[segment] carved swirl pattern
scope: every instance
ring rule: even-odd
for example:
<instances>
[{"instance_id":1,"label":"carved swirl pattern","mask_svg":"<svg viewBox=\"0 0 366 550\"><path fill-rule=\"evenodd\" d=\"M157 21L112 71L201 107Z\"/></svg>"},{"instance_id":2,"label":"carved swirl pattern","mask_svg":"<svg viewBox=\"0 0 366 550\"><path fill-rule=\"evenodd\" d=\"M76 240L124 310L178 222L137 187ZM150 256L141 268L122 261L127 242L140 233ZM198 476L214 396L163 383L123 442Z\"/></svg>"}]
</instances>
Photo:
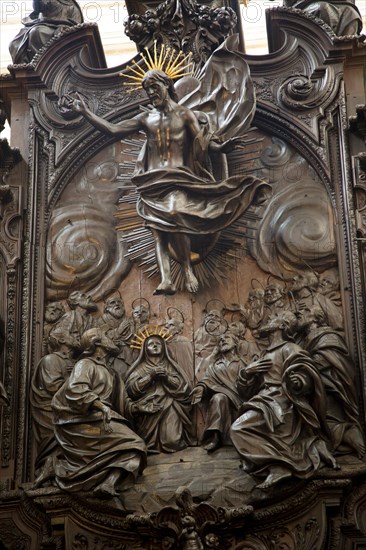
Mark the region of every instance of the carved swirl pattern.
<instances>
[{"instance_id":1,"label":"carved swirl pattern","mask_svg":"<svg viewBox=\"0 0 366 550\"><path fill-rule=\"evenodd\" d=\"M52 239L51 244L48 248L47 265L47 286L54 292L62 293L69 289L83 287L86 291L95 287L101 276L105 275L111 259L114 255L113 251L116 247L116 233L112 225L106 225L104 212L98 208L75 205L72 209L59 208L55 210L52 226ZM88 220L92 220L91 224Z\"/></svg>"},{"instance_id":2,"label":"carved swirl pattern","mask_svg":"<svg viewBox=\"0 0 366 550\"><path fill-rule=\"evenodd\" d=\"M328 67L314 77L303 73L301 69L294 74L295 71L284 79L281 85L277 89L277 96L279 103L290 110L299 111L308 111L314 109L318 110L320 104L324 104L331 98L337 88L334 81L335 77L333 68Z\"/></svg>"},{"instance_id":3,"label":"carved swirl pattern","mask_svg":"<svg viewBox=\"0 0 366 550\"><path fill-rule=\"evenodd\" d=\"M284 273L303 268L307 264L317 269L324 269L336 261L336 255L332 216L330 210L329 199L324 189L314 182L308 182L306 187L295 186L290 184L275 194L269 207L264 213L257 232L256 238L251 244L251 253L261 267L268 272L280 277Z\"/></svg>"},{"instance_id":4,"label":"carved swirl pattern","mask_svg":"<svg viewBox=\"0 0 366 550\"><path fill-rule=\"evenodd\" d=\"M113 213L119 194L119 167L114 158L115 152L112 145L112 150L106 149L85 166L70 184L59 204L53 212L48 233L46 278L48 299L59 299L67 297L72 289L87 291L93 291L93 296L99 299L104 287L117 287L130 268L130 262L125 258L118 240Z\"/></svg>"},{"instance_id":5,"label":"carved swirl pattern","mask_svg":"<svg viewBox=\"0 0 366 550\"><path fill-rule=\"evenodd\" d=\"M290 108L305 109L314 107L308 103L312 97L315 91L315 86L308 76L304 75L297 75L286 80L280 88L279 93L281 102Z\"/></svg>"},{"instance_id":6,"label":"carved swirl pattern","mask_svg":"<svg viewBox=\"0 0 366 550\"><path fill-rule=\"evenodd\" d=\"M261 155L261 161L265 166L270 167L279 167L283 166L289 162L291 155L291 151L284 141L273 136L271 140L272 144L265 147Z\"/></svg>"}]
</instances>

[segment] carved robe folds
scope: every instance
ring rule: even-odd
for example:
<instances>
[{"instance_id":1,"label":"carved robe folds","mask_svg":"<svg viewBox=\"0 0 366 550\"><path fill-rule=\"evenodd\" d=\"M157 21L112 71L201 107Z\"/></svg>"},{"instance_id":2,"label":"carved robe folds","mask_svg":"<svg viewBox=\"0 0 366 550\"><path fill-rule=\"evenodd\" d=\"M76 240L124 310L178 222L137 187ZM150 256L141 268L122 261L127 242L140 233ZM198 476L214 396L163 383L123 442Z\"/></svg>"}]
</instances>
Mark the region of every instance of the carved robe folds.
<instances>
[{"instance_id":1,"label":"carved robe folds","mask_svg":"<svg viewBox=\"0 0 366 550\"><path fill-rule=\"evenodd\" d=\"M192 420L190 414L190 407L188 399L190 392L190 387L187 377L171 359L168 353L164 342L164 353L157 364L153 363L146 350L147 339L144 343L140 356L132 367L126 381L126 389L137 405L142 401L152 400L156 404L161 406L160 410L152 414L138 416L136 420L137 432L145 441L149 450L168 452L174 452L186 448L192 441L191 431L192 427ZM167 375L163 378L154 378L154 373L158 366Z\"/></svg>"},{"instance_id":2,"label":"carved robe folds","mask_svg":"<svg viewBox=\"0 0 366 550\"><path fill-rule=\"evenodd\" d=\"M320 409L321 402L325 403L325 393L320 379L308 358L296 344L283 342L267 349L264 357L271 360L272 365L267 372L256 371L254 362L253 368L249 365L238 380L244 394L245 386L248 392L258 384L259 392L242 405L243 414L234 423L231 429L231 436L233 443L243 460L244 468L248 473L267 475L273 468L284 469L296 477L308 478L321 466L321 449L324 443L319 436L324 420L324 413ZM313 407L306 399L294 400L286 388L286 384L283 378L287 368L297 362L311 380L312 391L318 396L322 396ZM295 403L299 400L299 406Z\"/></svg>"},{"instance_id":3,"label":"carved robe folds","mask_svg":"<svg viewBox=\"0 0 366 550\"><path fill-rule=\"evenodd\" d=\"M146 460L146 448L144 442L131 430L125 417L131 415L131 403L127 396L124 386L113 371L103 363L86 357L77 363L68 381L55 396L52 402L54 414L56 439L63 451L65 458L57 462L55 466L57 484L62 489L71 491L90 490L105 479L113 468L136 475L143 470ZM93 409L93 403L97 400L111 408L110 431L106 431L100 411Z\"/></svg>"},{"instance_id":4,"label":"carved robe folds","mask_svg":"<svg viewBox=\"0 0 366 550\"><path fill-rule=\"evenodd\" d=\"M240 370L246 365L238 358L230 361L223 358L216 360L215 363L209 366L203 379L199 384L205 387L209 396L209 400L207 412L205 429L203 439L209 437L211 431L219 431L223 444L231 444L229 433L231 424L238 417L238 411L242 401L236 388L236 383Z\"/></svg>"},{"instance_id":5,"label":"carved robe folds","mask_svg":"<svg viewBox=\"0 0 366 550\"><path fill-rule=\"evenodd\" d=\"M32 390L30 396L32 410L34 434L38 445L38 450L36 464L36 469L40 468L47 458L56 452L57 447L54 435L54 426L52 420L52 413L51 402L54 395L62 386L72 370L74 363L66 353L58 352L54 352L43 357L37 366L32 379L31 386Z\"/></svg>"}]
</instances>

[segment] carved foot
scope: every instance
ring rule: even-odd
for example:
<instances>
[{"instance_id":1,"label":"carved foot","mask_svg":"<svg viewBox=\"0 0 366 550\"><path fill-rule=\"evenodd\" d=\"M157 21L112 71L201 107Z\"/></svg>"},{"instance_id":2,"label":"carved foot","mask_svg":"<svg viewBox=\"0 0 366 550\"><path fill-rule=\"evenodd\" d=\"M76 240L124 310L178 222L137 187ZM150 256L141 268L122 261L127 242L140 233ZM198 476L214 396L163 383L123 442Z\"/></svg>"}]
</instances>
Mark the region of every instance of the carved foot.
<instances>
[{"instance_id":1,"label":"carved foot","mask_svg":"<svg viewBox=\"0 0 366 550\"><path fill-rule=\"evenodd\" d=\"M318 451L320 456L324 461L327 465L331 466L334 469L340 469L340 467L331 453L328 449L325 442L323 440L317 443L317 445Z\"/></svg>"},{"instance_id":2,"label":"carved foot","mask_svg":"<svg viewBox=\"0 0 366 550\"><path fill-rule=\"evenodd\" d=\"M221 438L219 433L215 433L212 439L208 444L204 446L204 449L209 453L213 452L219 448L220 446L221 448Z\"/></svg>"},{"instance_id":3,"label":"carved foot","mask_svg":"<svg viewBox=\"0 0 366 550\"><path fill-rule=\"evenodd\" d=\"M264 482L258 485L257 486L258 489L263 489L265 490L282 481L288 478L292 477L292 475L290 471L284 469L282 470L278 470L271 472L270 473L267 477Z\"/></svg>"},{"instance_id":4,"label":"carved foot","mask_svg":"<svg viewBox=\"0 0 366 550\"><path fill-rule=\"evenodd\" d=\"M35 480L33 486L32 484L32 489L37 489L54 478L55 476L53 457L48 457L41 472Z\"/></svg>"},{"instance_id":5,"label":"carved foot","mask_svg":"<svg viewBox=\"0 0 366 550\"><path fill-rule=\"evenodd\" d=\"M176 287L171 283L162 283L154 290L153 294L156 295L161 295L163 294L168 295L172 295L176 293Z\"/></svg>"},{"instance_id":6,"label":"carved foot","mask_svg":"<svg viewBox=\"0 0 366 550\"><path fill-rule=\"evenodd\" d=\"M115 490L113 485L106 483L104 483L99 485L94 489L93 494L95 497L103 499L110 499L115 497L119 495L118 494Z\"/></svg>"},{"instance_id":7,"label":"carved foot","mask_svg":"<svg viewBox=\"0 0 366 550\"><path fill-rule=\"evenodd\" d=\"M192 271L189 271L185 273L185 280L186 280L185 284L187 291L191 293L195 293L198 291L199 285L197 278L195 276Z\"/></svg>"}]
</instances>

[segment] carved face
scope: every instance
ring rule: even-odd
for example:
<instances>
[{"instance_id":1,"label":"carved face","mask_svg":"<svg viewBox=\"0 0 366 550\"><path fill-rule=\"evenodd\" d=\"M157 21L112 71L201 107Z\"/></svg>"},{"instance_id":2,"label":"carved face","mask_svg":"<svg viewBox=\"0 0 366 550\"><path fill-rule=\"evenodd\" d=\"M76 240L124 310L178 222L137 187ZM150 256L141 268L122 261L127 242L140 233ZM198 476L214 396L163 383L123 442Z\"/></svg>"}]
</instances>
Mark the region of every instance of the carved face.
<instances>
[{"instance_id":1,"label":"carved face","mask_svg":"<svg viewBox=\"0 0 366 550\"><path fill-rule=\"evenodd\" d=\"M148 96L151 101L153 106L158 109L163 107L169 94L168 93L168 87L165 83L158 79L152 76L147 78L143 81L143 86Z\"/></svg>"},{"instance_id":2,"label":"carved face","mask_svg":"<svg viewBox=\"0 0 366 550\"><path fill-rule=\"evenodd\" d=\"M223 352L228 352L235 348L236 344L235 340L232 334L227 333L220 337L220 339L218 345L220 351Z\"/></svg>"},{"instance_id":3,"label":"carved face","mask_svg":"<svg viewBox=\"0 0 366 550\"><path fill-rule=\"evenodd\" d=\"M81 292L80 292L77 299L77 305L83 309L84 309L88 311L96 311L97 309L97 304L92 300L91 296L85 293Z\"/></svg>"},{"instance_id":4,"label":"carved face","mask_svg":"<svg viewBox=\"0 0 366 550\"><path fill-rule=\"evenodd\" d=\"M265 289L264 296L264 301L267 305L275 303L283 297L282 290L280 286L275 284L270 284L272 285L268 285Z\"/></svg>"},{"instance_id":5,"label":"carved face","mask_svg":"<svg viewBox=\"0 0 366 550\"><path fill-rule=\"evenodd\" d=\"M145 347L148 356L158 356L162 354L163 350L163 344L161 340L162 339L153 336L153 337L148 338Z\"/></svg>"},{"instance_id":6,"label":"carved face","mask_svg":"<svg viewBox=\"0 0 366 550\"><path fill-rule=\"evenodd\" d=\"M306 276L302 274L298 274L293 277L291 282L291 286L290 290L294 291L298 291L304 288L308 285L307 277Z\"/></svg>"},{"instance_id":7,"label":"carved face","mask_svg":"<svg viewBox=\"0 0 366 550\"><path fill-rule=\"evenodd\" d=\"M298 323L298 328L301 329L305 328L311 325L315 320L315 316L313 311L309 308L303 308L297 312L296 315Z\"/></svg>"},{"instance_id":8,"label":"carved face","mask_svg":"<svg viewBox=\"0 0 366 550\"><path fill-rule=\"evenodd\" d=\"M106 334L102 334L100 341L100 347L101 347L106 351L113 355L117 355L119 353L119 349L113 342Z\"/></svg>"},{"instance_id":9,"label":"carved face","mask_svg":"<svg viewBox=\"0 0 366 550\"><path fill-rule=\"evenodd\" d=\"M49 343L50 343L53 350L58 350L63 345L67 346L71 350L80 349L80 335L78 330L74 329L69 330L67 327L57 326L51 331Z\"/></svg>"},{"instance_id":10,"label":"carved face","mask_svg":"<svg viewBox=\"0 0 366 550\"><path fill-rule=\"evenodd\" d=\"M108 299L105 303L105 311L106 313L110 313L115 319L120 319L124 316L125 312L125 309L123 301L119 298L116 297Z\"/></svg>"},{"instance_id":11,"label":"carved face","mask_svg":"<svg viewBox=\"0 0 366 550\"><path fill-rule=\"evenodd\" d=\"M208 312L207 312L204 318L204 320L203 325L207 333L212 334L218 334L222 325L223 321L223 317L222 316L218 310L212 310Z\"/></svg>"},{"instance_id":12,"label":"carved face","mask_svg":"<svg viewBox=\"0 0 366 550\"><path fill-rule=\"evenodd\" d=\"M148 9L150 10L146 10L145 15L146 18L148 19L152 18L156 18L157 17L157 13L156 10L152 9Z\"/></svg>"},{"instance_id":13,"label":"carved face","mask_svg":"<svg viewBox=\"0 0 366 550\"><path fill-rule=\"evenodd\" d=\"M59 302L55 302L47 305L45 311L45 321L50 324L54 323L60 319L61 317L65 312L65 310L63 304Z\"/></svg>"},{"instance_id":14,"label":"carved face","mask_svg":"<svg viewBox=\"0 0 366 550\"><path fill-rule=\"evenodd\" d=\"M205 322L207 323L212 321L213 322L218 321L216 322L221 322L222 320L222 316L218 310L212 310L208 312L207 312L205 316Z\"/></svg>"},{"instance_id":15,"label":"carved face","mask_svg":"<svg viewBox=\"0 0 366 550\"><path fill-rule=\"evenodd\" d=\"M142 323L148 323L149 319L149 312L148 310L145 306L141 305L135 307L132 312L133 319L137 322Z\"/></svg>"},{"instance_id":16,"label":"carved face","mask_svg":"<svg viewBox=\"0 0 366 550\"><path fill-rule=\"evenodd\" d=\"M284 327L284 322L282 318L280 316L276 315L269 315L269 316L266 322L262 325L260 329L262 333L263 332L268 333L273 332L279 329L283 329Z\"/></svg>"},{"instance_id":17,"label":"carved face","mask_svg":"<svg viewBox=\"0 0 366 550\"><path fill-rule=\"evenodd\" d=\"M166 322L165 327L168 331L169 329L170 334L174 336L174 335L179 334L182 330L182 323L179 321L175 319L170 319Z\"/></svg>"},{"instance_id":18,"label":"carved face","mask_svg":"<svg viewBox=\"0 0 366 550\"><path fill-rule=\"evenodd\" d=\"M225 26L230 26L231 22L230 16L226 9L224 8L219 8L221 9L217 9L216 18L217 22L219 22L221 26L227 27Z\"/></svg>"},{"instance_id":19,"label":"carved face","mask_svg":"<svg viewBox=\"0 0 366 550\"><path fill-rule=\"evenodd\" d=\"M235 321L231 323L230 323L228 327L228 331L238 337L240 337L244 334L245 330L245 325L240 321Z\"/></svg>"},{"instance_id":20,"label":"carved face","mask_svg":"<svg viewBox=\"0 0 366 550\"><path fill-rule=\"evenodd\" d=\"M337 274L335 273L330 272L326 272L320 276L319 285L319 290L322 294L326 294L328 293L339 289L339 278Z\"/></svg>"},{"instance_id":21,"label":"carved face","mask_svg":"<svg viewBox=\"0 0 366 550\"><path fill-rule=\"evenodd\" d=\"M255 290L249 292L248 297L248 306L252 309L257 309L261 307L263 300L263 295L259 292Z\"/></svg>"},{"instance_id":22,"label":"carved face","mask_svg":"<svg viewBox=\"0 0 366 550\"><path fill-rule=\"evenodd\" d=\"M81 344L80 343L80 334L78 330L76 329L72 329L65 339L65 344L67 344L70 348L75 349L79 349Z\"/></svg>"},{"instance_id":23,"label":"carved face","mask_svg":"<svg viewBox=\"0 0 366 550\"><path fill-rule=\"evenodd\" d=\"M52 1L54 0L39 0L38 5L38 10L44 14L48 14L51 13L51 12L55 6L55 3Z\"/></svg>"}]
</instances>

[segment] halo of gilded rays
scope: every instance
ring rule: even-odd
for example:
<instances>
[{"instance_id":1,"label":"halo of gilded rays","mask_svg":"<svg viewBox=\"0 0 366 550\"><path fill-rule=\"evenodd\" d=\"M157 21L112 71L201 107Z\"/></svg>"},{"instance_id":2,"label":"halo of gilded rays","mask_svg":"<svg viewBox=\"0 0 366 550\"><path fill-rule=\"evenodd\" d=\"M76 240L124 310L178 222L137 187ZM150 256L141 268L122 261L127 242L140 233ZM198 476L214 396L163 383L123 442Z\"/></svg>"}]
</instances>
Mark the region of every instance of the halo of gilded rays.
<instances>
[{"instance_id":1,"label":"halo of gilded rays","mask_svg":"<svg viewBox=\"0 0 366 550\"><path fill-rule=\"evenodd\" d=\"M142 87L142 82L145 75L149 70L161 70L173 80L186 76L192 75L194 70L189 68L194 66L191 60L192 53L186 55L181 51L178 52L172 48L161 45L159 51L155 41L152 54L147 47L145 53L141 52L140 55L147 68L146 70L134 60L132 60L133 66L127 66L127 70L134 74L119 73L122 77L129 80L124 85L132 87L126 91L131 92Z\"/></svg>"},{"instance_id":2,"label":"halo of gilded rays","mask_svg":"<svg viewBox=\"0 0 366 550\"><path fill-rule=\"evenodd\" d=\"M134 333L133 337L136 339L130 341L130 347L136 349L141 349L146 339L151 336L159 336L166 341L168 341L172 338L172 334L170 334L169 330L164 327L160 328L160 330L158 324L154 327L150 326L144 326L143 329L138 329L138 333Z\"/></svg>"}]
</instances>

